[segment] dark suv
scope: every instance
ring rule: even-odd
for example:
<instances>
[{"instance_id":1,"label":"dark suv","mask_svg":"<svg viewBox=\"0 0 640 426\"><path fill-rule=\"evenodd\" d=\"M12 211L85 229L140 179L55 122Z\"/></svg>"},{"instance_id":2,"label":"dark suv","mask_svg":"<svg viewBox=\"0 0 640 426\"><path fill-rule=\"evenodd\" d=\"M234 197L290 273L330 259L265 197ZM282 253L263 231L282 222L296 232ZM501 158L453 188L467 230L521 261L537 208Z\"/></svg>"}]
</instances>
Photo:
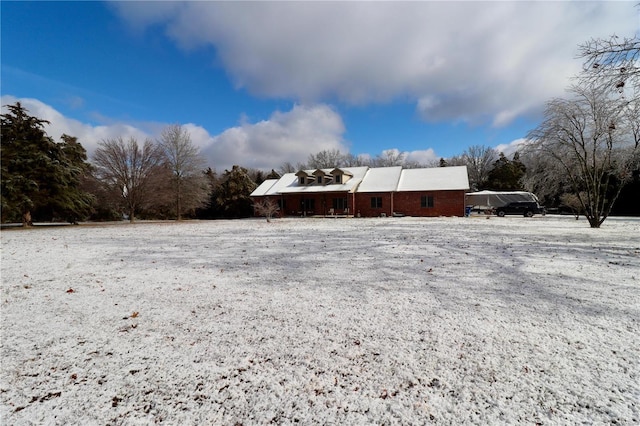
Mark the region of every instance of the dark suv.
<instances>
[{"instance_id":1,"label":"dark suv","mask_svg":"<svg viewBox=\"0 0 640 426\"><path fill-rule=\"evenodd\" d=\"M536 202L512 202L500 207L496 208L496 214L501 217L508 215L523 215L527 217L531 217L535 214L545 214L544 206L543 208Z\"/></svg>"}]
</instances>

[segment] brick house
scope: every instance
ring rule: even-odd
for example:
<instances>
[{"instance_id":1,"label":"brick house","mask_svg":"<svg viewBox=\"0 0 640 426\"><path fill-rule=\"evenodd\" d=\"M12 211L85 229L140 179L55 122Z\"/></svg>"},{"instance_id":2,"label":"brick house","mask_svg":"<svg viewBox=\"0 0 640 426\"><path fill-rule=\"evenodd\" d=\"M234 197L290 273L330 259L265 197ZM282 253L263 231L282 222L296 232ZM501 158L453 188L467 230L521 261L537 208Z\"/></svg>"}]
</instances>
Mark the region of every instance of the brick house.
<instances>
[{"instance_id":1,"label":"brick house","mask_svg":"<svg viewBox=\"0 0 640 426\"><path fill-rule=\"evenodd\" d=\"M407 169L398 166L377 168L363 167L350 167L327 169L305 170L286 174L279 179L273 179L263 182L251 195L256 201L267 198L279 203L281 216L317 216L342 215L367 217L400 215L417 216L463 216L465 208L465 193L469 188L466 166L437 168Z\"/></svg>"}]
</instances>

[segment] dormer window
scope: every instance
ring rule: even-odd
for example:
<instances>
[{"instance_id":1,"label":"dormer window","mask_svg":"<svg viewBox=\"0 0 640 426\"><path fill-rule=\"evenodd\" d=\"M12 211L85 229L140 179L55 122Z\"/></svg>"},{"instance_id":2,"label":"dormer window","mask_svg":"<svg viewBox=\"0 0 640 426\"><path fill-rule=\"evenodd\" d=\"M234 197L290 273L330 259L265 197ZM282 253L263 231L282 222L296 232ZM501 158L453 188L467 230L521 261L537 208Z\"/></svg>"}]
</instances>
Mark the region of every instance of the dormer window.
<instances>
[{"instance_id":1,"label":"dormer window","mask_svg":"<svg viewBox=\"0 0 640 426\"><path fill-rule=\"evenodd\" d=\"M333 178L333 182L337 184L342 184L346 183L349 179L353 177L353 174L346 170L341 169L339 168L335 168L329 173L331 174Z\"/></svg>"},{"instance_id":2,"label":"dormer window","mask_svg":"<svg viewBox=\"0 0 640 426\"><path fill-rule=\"evenodd\" d=\"M323 176L319 175L321 176L317 176L317 182L320 186L321 185L324 183L323 180Z\"/></svg>"},{"instance_id":3,"label":"dormer window","mask_svg":"<svg viewBox=\"0 0 640 426\"><path fill-rule=\"evenodd\" d=\"M306 172L303 170L300 171L295 174L298 178L298 184L301 185L307 185L312 184L315 180L315 176L310 175Z\"/></svg>"}]
</instances>

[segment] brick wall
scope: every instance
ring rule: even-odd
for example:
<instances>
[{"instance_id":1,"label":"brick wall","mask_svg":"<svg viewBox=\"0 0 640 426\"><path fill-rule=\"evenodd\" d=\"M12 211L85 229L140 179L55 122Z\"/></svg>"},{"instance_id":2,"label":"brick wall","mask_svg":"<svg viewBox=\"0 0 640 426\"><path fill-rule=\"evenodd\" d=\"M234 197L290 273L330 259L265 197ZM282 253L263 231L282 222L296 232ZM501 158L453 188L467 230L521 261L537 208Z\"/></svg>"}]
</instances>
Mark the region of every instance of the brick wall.
<instances>
[{"instance_id":1,"label":"brick wall","mask_svg":"<svg viewBox=\"0 0 640 426\"><path fill-rule=\"evenodd\" d=\"M400 192L394 193L394 208L395 212L402 213L409 216L427 216L431 217L440 216L464 216L465 201L465 191L461 190L457 191L432 191ZM433 207L421 207L421 196L433 196Z\"/></svg>"},{"instance_id":2,"label":"brick wall","mask_svg":"<svg viewBox=\"0 0 640 426\"><path fill-rule=\"evenodd\" d=\"M385 193L355 193L355 210L353 206L354 201L353 194L335 193L285 194L272 199L283 199L285 203L285 209L279 213L285 216L303 216L302 199L314 199L314 209L306 211L306 215L328 215L333 206L333 198L346 198L350 214L359 215L363 217L379 217L383 213L387 216L392 216L393 212L400 213L410 216L425 216L429 217L446 216L464 216L464 209L465 191L424 191ZM433 196L433 207L421 207L421 196ZM382 208L371 208L371 197L380 197L382 201ZM334 214L343 214L346 212L338 210Z\"/></svg>"},{"instance_id":3,"label":"brick wall","mask_svg":"<svg viewBox=\"0 0 640 426\"><path fill-rule=\"evenodd\" d=\"M352 194L340 193L309 193L307 194L285 194L282 196L285 201L285 207L284 211L285 215L290 216L315 215L329 215L330 211L333 207L333 202L334 198L346 198L347 202L348 213L353 215L353 199ZM302 200L313 200L313 209L309 209L303 212L303 207ZM347 209L334 209L334 214L342 215L347 213Z\"/></svg>"},{"instance_id":4,"label":"brick wall","mask_svg":"<svg viewBox=\"0 0 640 426\"><path fill-rule=\"evenodd\" d=\"M356 206L355 213L357 217L358 213L362 217L379 217L383 213L388 217L392 215L391 193L357 193L355 202ZM371 197L380 197L382 200L382 208L371 208Z\"/></svg>"}]
</instances>

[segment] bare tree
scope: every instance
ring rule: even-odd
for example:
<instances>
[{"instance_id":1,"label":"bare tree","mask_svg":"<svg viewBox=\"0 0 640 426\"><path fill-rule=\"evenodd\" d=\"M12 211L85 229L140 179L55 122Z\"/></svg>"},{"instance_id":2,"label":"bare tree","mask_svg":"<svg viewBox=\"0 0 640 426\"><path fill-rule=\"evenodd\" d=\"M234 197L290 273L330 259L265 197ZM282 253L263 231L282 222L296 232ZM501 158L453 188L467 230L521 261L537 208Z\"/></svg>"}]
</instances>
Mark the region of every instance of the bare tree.
<instances>
[{"instance_id":1,"label":"bare tree","mask_svg":"<svg viewBox=\"0 0 640 426\"><path fill-rule=\"evenodd\" d=\"M278 170L280 175L283 175L289 173L294 173L300 170L307 169L307 165L302 163L298 163L294 165L290 162L286 162L282 164Z\"/></svg>"},{"instance_id":2,"label":"bare tree","mask_svg":"<svg viewBox=\"0 0 640 426\"><path fill-rule=\"evenodd\" d=\"M141 148L136 139L132 137L126 142L121 138L102 140L93 157L93 162L96 168L96 177L104 184L116 190L120 195L129 216L130 222L134 222L135 216L139 209L150 203L159 196L157 189L161 181L160 176L164 170L164 157L161 149L150 140L146 140Z\"/></svg>"},{"instance_id":3,"label":"bare tree","mask_svg":"<svg viewBox=\"0 0 640 426\"><path fill-rule=\"evenodd\" d=\"M254 202L254 210L256 214L260 215L265 216L267 222L271 222L271 220L276 213L280 210L278 204L273 200L269 198L264 198L264 199Z\"/></svg>"},{"instance_id":4,"label":"bare tree","mask_svg":"<svg viewBox=\"0 0 640 426\"><path fill-rule=\"evenodd\" d=\"M202 172L205 162L198 149L191 141L189 132L183 127L177 124L166 127L161 133L158 143L165 155L167 164L172 174L172 187L174 194L176 216L177 220L181 220L183 212L203 206L209 195L206 178Z\"/></svg>"},{"instance_id":5,"label":"bare tree","mask_svg":"<svg viewBox=\"0 0 640 426\"><path fill-rule=\"evenodd\" d=\"M407 152L402 152L397 149L389 149L384 151L378 156L372 160L371 165L373 167L383 167L402 166L405 162L407 156Z\"/></svg>"},{"instance_id":6,"label":"bare tree","mask_svg":"<svg viewBox=\"0 0 640 426\"><path fill-rule=\"evenodd\" d=\"M560 200L563 206L570 209L577 220L578 220L581 212L581 207L580 198L578 195L570 193L565 193L560 196ZM582 194L583 198L587 195L586 194Z\"/></svg>"},{"instance_id":7,"label":"bare tree","mask_svg":"<svg viewBox=\"0 0 640 426\"><path fill-rule=\"evenodd\" d=\"M524 147L523 154L521 157L522 161L526 167L525 173L522 179L522 185L525 190L535 193L543 205L556 205L561 202L561 196L568 193L571 193L572 189L560 164L548 156L543 156L528 147Z\"/></svg>"},{"instance_id":8,"label":"bare tree","mask_svg":"<svg viewBox=\"0 0 640 426\"><path fill-rule=\"evenodd\" d=\"M307 164L309 168L318 169L339 167L343 165L344 160L344 156L337 148L332 150L324 150L319 152L315 154L310 154L308 158Z\"/></svg>"},{"instance_id":9,"label":"bare tree","mask_svg":"<svg viewBox=\"0 0 640 426\"><path fill-rule=\"evenodd\" d=\"M497 154L495 150L489 146L479 145L472 145L463 152L462 159L468 170L469 175L470 185L473 190L478 190L483 188L487 181L489 173L493 167L494 162L497 160Z\"/></svg>"},{"instance_id":10,"label":"bare tree","mask_svg":"<svg viewBox=\"0 0 640 426\"><path fill-rule=\"evenodd\" d=\"M371 160L368 156L362 155L356 155L349 153L344 155L343 162L343 167L355 167L368 166L371 164Z\"/></svg>"},{"instance_id":11,"label":"bare tree","mask_svg":"<svg viewBox=\"0 0 640 426\"><path fill-rule=\"evenodd\" d=\"M637 78L640 74L640 67L638 62L640 58L640 39L637 35L631 38L621 37L614 35L607 39L593 38L579 46L578 57L584 60L584 67L585 73L581 78L587 78L591 83L602 84L622 92L629 79L633 79L637 90L639 81Z\"/></svg>"},{"instance_id":12,"label":"bare tree","mask_svg":"<svg viewBox=\"0 0 640 426\"><path fill-rule=\"evenodd\" d=\"M631 179L633 169L637 164L640 151L638 125L638 96L633 96L630 101L601 85L586 84L581 86L574 86L570 91L571 99L555 99L549 102L546 109L544 121L527 136L532 142L530 146L536 154L555 163L565 175L584 212L592 228L598 228L609 214L624 184Z\"/></svg>"}]
</instances>

